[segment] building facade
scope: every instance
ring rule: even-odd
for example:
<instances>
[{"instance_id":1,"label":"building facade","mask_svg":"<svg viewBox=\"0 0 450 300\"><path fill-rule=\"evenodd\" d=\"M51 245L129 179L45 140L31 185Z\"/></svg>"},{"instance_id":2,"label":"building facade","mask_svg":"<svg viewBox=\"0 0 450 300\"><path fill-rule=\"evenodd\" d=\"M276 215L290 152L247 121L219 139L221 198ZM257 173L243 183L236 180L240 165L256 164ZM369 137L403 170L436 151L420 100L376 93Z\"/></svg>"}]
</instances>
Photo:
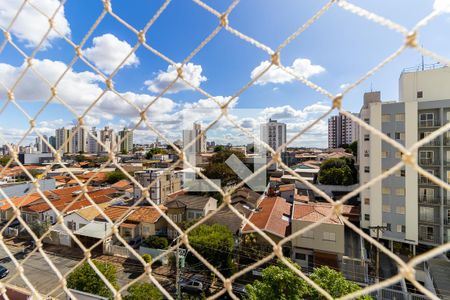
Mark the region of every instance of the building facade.
<instances>
[{"instance_id":1,"label":"building facade","mask_svg":"<svg viewBox=\"0 0 450 300\"><path fill-rule=\"evenodd\" d=\"M450 241L450 193L426 178L421 176L410 166L406 166L385 179L376 183L368 189L361 193L362 219L362 226L368 229L372 226L385 226L381 237L391 244L396 241L413 245L413 250L417 244L435 246ZM405 71L400 75L399 92L400 98L398 102L381 102L379 93L369 93L365 95L365 101L360 116L368 123L407 148L450 121L450 67L440 67L430 69L411 72ZM360 182L363 184L389 170L402 159L402 152L361 128L359 136L360 143L359 154ZM415 153L418 164L427 171L446 182L450 182L450 134L446 133L419 148ZM371 233L374 237L377 233L372 229Z\"/></svg>"},{"instance_id":2,"label":"building facade","mask_svg":"<svg viewBox=\"0 0 450 300\"><path fill-rule=\"evenodd\" d=\"M103 144L105 146L103 146L99 144L98 147L98 152L108 152L108 150L115 152L117 151L117 137L113 129L105 125L104 129L100 130L100 135L99 133L100 140Z\"/></svg>"},{"instance_id":3,"label":"building facade","mask_svg":"<svg viewBox=\"0 0 450 300\"><path fill-rule=\"evenodd\" d=\"M131 152L133 149L133 131L129 130L131 129L124 128L123 130L119 131L118 135L120 144L120 152L127 153Z\"/></svg>"},{"instance_id":4,"label":"building facade","mask_svg":"<svg viewBox=\"0 0 450 300\"><path fill-rule=\"evenodd\" d=\"M267 144L273 149L275 150L281 146L286 143L286 123L281 123L276 120L269 119L267 123L261 124L260 133L262 142L263 140ZM282 150L286 149L284 146Z\"/></svg>"},{"instance_id":5,"label":"building facade","mask_svg":"<svg viewBox=\"0 0 450 300\"><path fill-rule=\"evenodd\" d=\"M157 204L164 204L168 197L168 195L180 190L182 182L179 173L171 172L167 172L167 169L151 168L153 169L147 169L143 171L137 171L134 175L136 179L143 187L147 187L151 185L150 190L150 198ZM136 199L140 199L142 196L142 192L139 187L135 186L134 189L134 194Z\"/></svg>"},{"instance_id":6,"label":"building facade","mask_svg":"<svg viewBox=\"0 0 450 300\"><path fill-rule=\"evenodd\" d=\"M343 145L347 145L353 143L357 138L357 126L355 122L350 118L340 113L340 114L335 116L331 116L328 120L328 148L338 148Z\"/></svg>"},{"instance_id":7,"label":"building facade","mask_svg":"<svg viewBox=\"0 0 450 300\"><path fill-rule=\"evenodd\" d=\"M72 144L70 140L69 142L70 134L70 130L63 127L62 128L56 129L55 133L56 143L56 150L61 149L63 153L72 153Z\"/></svg>"},{"instance_id":8,"label":"building facade","mask_svg":"<svg viewBox=\"0 0 450 300\"><path fill-rule=\"evenodd\" d=\"M183 143L184 151L187 153L193 154L205 152L207 151L206 140L206 136L202 129L201 124L195 123L193 125L193 129L189 130L183 130ZM190 148L186 146L194 140L196 140Z\"/></svg>"}]
</instances>

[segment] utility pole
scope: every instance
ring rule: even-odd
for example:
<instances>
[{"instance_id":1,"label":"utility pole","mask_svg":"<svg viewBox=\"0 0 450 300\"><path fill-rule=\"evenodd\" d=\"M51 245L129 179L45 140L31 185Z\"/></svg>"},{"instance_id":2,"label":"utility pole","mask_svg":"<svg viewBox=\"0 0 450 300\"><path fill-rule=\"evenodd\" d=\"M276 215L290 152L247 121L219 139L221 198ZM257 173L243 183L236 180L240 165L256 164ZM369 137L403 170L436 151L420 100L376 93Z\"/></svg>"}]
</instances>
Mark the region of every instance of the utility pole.
<instances>
[{"instance_id":1,"label":"utility pole","mask_svg":"<svg viewBox=\"0 0 450 300\"><path fill-rule=\"evenodd\" d=\"M377 231L376 232L376 239L379 243L380 231L382 232L387 229L387 226L381 226L377 225L379 226L369 226L369 229ZM377 251L376 256L376 282L379 282L379 247L376 247Z\"/></svg>"},{"instance_id":2,"label":"utility pole","mask_svg":"<svg viewBox=\"0 0 450 300\"><path fill-rule=\"evenodd\" d=\"M176 290L177 300L180 300L181 298L180 280L182 272L183 267L184 269L185 263L185 258L187 254L187 250L186 249L182 249L178 246L176 250Z\"/></svg>"}]
</instances>

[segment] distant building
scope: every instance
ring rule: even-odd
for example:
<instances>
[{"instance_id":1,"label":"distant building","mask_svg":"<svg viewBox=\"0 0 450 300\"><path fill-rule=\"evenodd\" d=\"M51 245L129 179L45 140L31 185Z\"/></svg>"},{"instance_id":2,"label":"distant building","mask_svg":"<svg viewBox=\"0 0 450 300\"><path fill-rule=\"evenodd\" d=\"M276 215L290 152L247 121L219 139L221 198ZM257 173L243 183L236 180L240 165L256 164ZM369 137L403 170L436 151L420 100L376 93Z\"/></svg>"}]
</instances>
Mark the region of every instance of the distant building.
<instances>
[{"instance_id":1,"label":"distant building","mask_svg":"<svg viewBox=\"0 0 450 300\"><path fill-rule=\"evenodd\" d=\"M115 152L117 151L117 138L115 133L113 129L107 126L105 126L105 128L101 130L100 131L100 141L102 142L104 146L100 145L97 146L99 147L98 152L108 152L108 150Z\"/></svg>"},{"instance_id":2,"label":"distant building","mask_svg":"<svg viewBox=\"0 0 450 300\"><path fill-rule=\"evenodd\" d=\"M338 148L342 146L342 145L346 145L350 144L357 139L357 124L351 119L344 115L340 113L339 115L331 116L328 120L328 148Z\"/></svg>"},{"instance_id":3,"label":"distant building","mask_svg":"<svg viewBox=\"0 0 450 300\"><path fill-rule=\"evenodd\" d=\"M71 141L69 141L70 134L70 130L63 127L62 128L56 129L55 133L56 145L56 150L61 149L63 153L72 153L72 145Z\"/></svg>"},{"instance_id":4,"label":"distant building","mask_svg":"<svg viewBox=\"0 0 450 300\"><path fill-rule=\"evenodd\" d=\"M124 152L127 153L132 151L133 147L133 131L129 129L125 128L123 130L119 131L118 136L119 136L120 146L120 152Z\"/></svg>"},{"instance_id":5,"label":"distant building","mask_svg":"<svg viewBox=\"0 0 450 300\"><path fill-rule=\"evenodd\" d=\"M46 153L50 152L49 149L48 145L44 142L47 141L48 143L48 139L46 135L43 135L43 138L39 137L36 137L35 143L36 151L39 153Z\"/></svg>"},{"instance_id":6,"label":"distant building","mask_svg":"<svg viewBox=\"0 0 450 300\"><path fill-rule=\"evenodd\" d=\"M152 184L150 188L150 198L157 204L163 204L167 199L168 195L180 190L181 188L181 178L178 173L173 172L167 172L167 169L152 168L141 171L135 172L134 176L139 183L144 187L147 187ZM142 193L140 189L135 185L134 190L135 198L138 199L142 197Z\"/></svg>"},{"instance_id":7,"label":"distant building","mask_svg":"<svg viewBox=\"0 0 450 300\"><path fill-rule=\"evenodd\" d=\"M54 148L56 149L56 137L54 136L50 136L48 140L50 145Z\"/></svg>"},{"instance_id":8,"label":"distant building","mask_svg":"<svg viewBox=\"0 0 450 300\"><path fill-rule=\"evenodd\" d=\"M92 127L90 133L89 135L88 133L88 152L91 153L95 153L99 152L99 145L97 141L94 137L98 138L98 134L96 128L94 127Z\"/></svg>"},{"instance_id":9,"label":"distant building","mask_svg":"<svg viewBox=\"0 0 450 300\"><path fill-rule=\"evenodd\" d=\"M193 154L205 152L207 151L206 140L206 136L203 131L201 127L201 124L194 123L193 125L193 129L191 130L183 130L183 143L184 151L187 153ZM194 140L196 140L194 144L190 147L186 148L188 144L192 142Z\"/></svg>"},{"instance_id":10,"label":"distant building","mask_svg":"<svg viewBox=\"0 0 450 300\"><path fill-rule=\"evenodd\" d=\"M72 153L84 153L88 152L88 133L85 127L73 127L72 130L73 133L71 141L72 141Z\"/></svg>"},{"instance_id":11,"label":"distant building","mask_svg":"<svg viewBox=\"0 0 450 300\"><path fill-rule=\"evenodd\" d=\"M269 119L269 122L265 123L266 124L261 124L261 130L260 132L261 136L261 140L268 144L271 148L275 150L282 145L286 143L287 138L286 137L286 123L281 123L276 120ZM286 149L283 147L283 151Z\"/></svg>"}]
</instances>

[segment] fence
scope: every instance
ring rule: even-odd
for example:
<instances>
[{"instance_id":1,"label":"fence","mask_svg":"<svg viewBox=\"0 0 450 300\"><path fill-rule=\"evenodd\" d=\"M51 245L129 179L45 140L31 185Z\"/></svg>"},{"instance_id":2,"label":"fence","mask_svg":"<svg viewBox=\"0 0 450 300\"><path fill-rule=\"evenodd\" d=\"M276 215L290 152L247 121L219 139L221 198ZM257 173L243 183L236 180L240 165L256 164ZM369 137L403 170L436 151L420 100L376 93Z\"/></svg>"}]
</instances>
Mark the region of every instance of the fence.
<instances>
[{"instance_id":1,"label":"fence","mask_svg":"<svg viewBox=\"0 0 450 300\"><path fill-rule=\"evenodd\" d=\"M1 141L7 145L13 157L0 172L2 176L12 163L17 164L34 184L34 188L57 215L57 222L83 251L85 256L74 268L85 262L89 264L112 292L114 298L121 299L121 294L132 284L147 277L169 300L174 298L156 279L151 268L141 257L118 233L118 227L125 219L128 213L124 213L116 222L112 222L86 193L92 178L83 183L65 166L58 151L63 149L65 144L56 149L44 138L35 121L53 100L57 101L75 115L77 122L76 128L86 128L87 115L105 95L113 95L117 101L123 101L135 109L135 115L139 120L131 131L143 125L173 148L185 164L190 164L184 157L184 152L157 129L145 113L160 100L175 83L183 83L214 102L221 111L218 117L208 125L202 135L221 119L227 120L246 135L261 143L273 158L253 174L232 188L225 191L210 180L198 169L191 165L192 169L222 195L223 201L219 209L226 207L248 224L273 247L273 251L263 259L235 273L227 278L189 244L188 233L214 215L214 212L183 232L150 198L149 190L155 182L144 188L117 162L114 149L110 149L88 130L89 136L108 151L108 160L103 164L102 169L111 163L126 174L129 180L142 191L142 196L134 205L147 202L154 207L179 234L178 242L172 245L166 253L173 251L183 245L223 282L223 288L209 298L216 298L228 292L233 299L238 299L232 289L234 281L244 275L276 257L327 299L332 299L331 295L313 281L283 256L282 249L283 245L300 235L318 226L335 215L341 215L343 204L349 199L399 170L402 166L409 166L426 178L449 191L450 185L422 169L416 162L417 149L450 129L450 123L442 126L423 139L407 148L343 109L342 105L348 93L408 49L415 49L421 54L448 65L450 60L420 46L418 34L432 20L444 12L445 6L437 6L410 29L344 0L330 0L278 46L274 49L239 31L228 19L240 2L234 0L224 12L220 12L200 0L192 0L195 4L217 18L217 27L179 64L153 47L146 39L146 33L169 6L171 0L166 0L142 28L137 29L115 12L109 0L103 0L103 10L78 45L58 26L58 14L66 3L62 0L49 11L43 10L33 1L20 2L10 22L2 27L4 38L0 46L0 54L8 45L17 51L26 62L17 79L10 86L0 81L0 86L7 94L6 102L0 110L0 115L5 114L5 107L12 106L18 109L31 125L21 141L32 133L43 140L55 157L54 163L48 164L44 176L56 165L61 166L82 189L82 193L74 201L84 195L112 227L111 233L134 255L144 267L145 273L116 290L106 279L93 262L90 253L102 240L87 249L63 222L63 211L57 210L41 189L37 181L19 160L17 148L10 146L5 136L0 136ZM304 134L333 111L338 111L354 121L362 128L381 139L403 153L402 160L389 170L361 185L337 202L300 176L282 162L280 153L282 149ZM280 59L283 49L323 16L331 7L338 7L400 34L404 44L354 82L346 86L341 93L335 94L316 84L282 64ZM230 104L270 70L277 69L329 99L332 108L299 132L285 144L274 150L240 125L228 113ZM334 206L333 212L319 221L296 232L276 243L266 234L237 211L231 204L231 193L265 170L272 164L276 164ZM270 62L228 99L222 102L184 76L184 66L221 32L226 31L245 42L265 52ZM117 91L112 81L125 62L138 48L163 60L178 73L145 108L138 107L128 96ZM123 60L107 75L89 62L82 52L86 42L106 16L112 18L136 35L138 41ZM415 278L414 266L450 249L450 243L446 243L415 257L406 263L387 248L344 218L345 224L392 259L398 266L399 274L341 298L348 299L375 292L405 279L412 283L417 290L434 300L438 298L421 285ZM77 61L82 61L106 84L100 96L93 100L82 113L76 112L58 92L61 81ZM46 39L57 34L73 48L74 57L55 82L47 78L34 67L37 52L46 45ZM17 44L18 37L12 29L18 18L25 10L48 20L48 29L29 56ZM33 72L48 88L50 96L35 116L30 116L15 96L17 84L26 79L27 72ZM68 273L62 274L42 248L42 241L50 230L39 239L22 218L19 210L0 188L0 193L13 208L18 220L37 243L34 252L39 251L59 279L55 289L61 286L69 297L76 298L65 282ZM42 299L46 296L39 294L39 287L32 284L24 271L23 266L27 259L19 262L0 238L0 244L16 266L18 274L36 298ZM5 285L0 282L0 293L7 299ZM199 136L184 147L189 147L203 136ZM72 131L67 140L67 145L76 132ZM171 172L179 162L165 172ZM119 140L124 141L130 133ZM0 231L5 232L6 225Z\"/></svg>"}]
</instances>

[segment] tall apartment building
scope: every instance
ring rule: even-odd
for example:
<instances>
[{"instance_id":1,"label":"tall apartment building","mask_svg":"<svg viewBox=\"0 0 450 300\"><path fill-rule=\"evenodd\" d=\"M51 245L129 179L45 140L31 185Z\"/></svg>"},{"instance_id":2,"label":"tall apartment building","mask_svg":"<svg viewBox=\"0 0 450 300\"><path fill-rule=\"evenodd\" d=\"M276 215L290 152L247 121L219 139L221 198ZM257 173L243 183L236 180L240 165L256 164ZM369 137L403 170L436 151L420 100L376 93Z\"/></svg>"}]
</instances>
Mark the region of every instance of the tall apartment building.
<instances>
[{"instance_id":1,"label":"tall apartment building","mask_svg":"<svg viewBox=\"0 0 450 300\"><path fill-rule=\"evenodd\" d=\"M43 135L43 139L39 137L36 137L35 142L36 151L39 153L49 153L50 151L49 147L48 146L44 141L44 138L48 143L48 139L46 135Z\"/></svg>"},{"instance_id":2,"label":"tall apartment building","mask_svg":"<svg viewBox=\"0 0 450 300\"><path fill-rule=\"evenodd\" d=\"M144 187L148 187L151 183L150 194L150 198L157 204L165 204L168 195L177 191L181 190L181 180L180 173L173 172L164 173L168 169L162 169L153 168L135 172L134 176L139 183ZM142 195L141 191L138 187L134 187L134 194L136 199L140 199Z\"/></svg>"},{"instance_id":3,"label":"tall apartment building","mask_svg":"<svg viewBox=\"0 0 450 300\"><path fill-rule=\"evenodd\" d=\"M98 138L98 133L95 127L92 127L90 133L89 135L88 133L88 152L91 153L95 153L99 152L99 145L97 141L94 137Z\"/></svg>"},{"instance_id":4,"label":"tall apartment building","mask_svg":"<svg viewBox=\"0 0 450 300\"><path fill-rule=\"evenodd\" d=\"M83 153L87 153L88 151L88 133L86 128L82 127L73 127L72 130L73 133L71 142L72 144L72 153L78 153L82 152Z\"/></svg>"},{"instance_id":5,"label":"tall apartment building","mask_svg":"<svg viewBox=\"0 0 450 300\"><path fill-rule=\"evenodd\" d=\"M281 123L276 120L269 119L268 123L261 124L260 129L260 138L273 149L275 150L286 142L286 123Z\"/></svg>"},{"instance_id":6,"label":"tall apartment building","mask_svg":"<svg viewBox=\"0 0 450 300\"><path fill-rule=\"evenodd\" d=\"M203 133L203 131L201 127L201 124L195 123L193 125L193 129L189 130L183 130L183 147L185 147L184 151L187 153L200 153L205 152L207 151L206 140L206 136L204 133L191 147L187 148L186 147L187 145L198 137Z\"/></svg>"},{"instance_id":7,"label":"tall apartment building","mask_svg":"<svg viewBox=\"0 0 450 300\"><path fill-rule=\"evenodd\" d=\"M54 136L50 136L48 140L50 145L54 148L56 148L56 137Z\"/></svg>"},{"instance_id":8,"label":"tall apartment building","mask_svg":"<svg viewBox=\"0 0 450 300\"><path fill-rule=\"evenodd\" d=\"M72 145L71 141L69 141L70 134L70 130L63 127L62 128L56 129L55 133L56 143L56 150L61 149L63 153L72 153Z\"/></svg>"},{"instance_id":9,"label":"tall apartment building","mask_svg":"<svg viewBox=\"0 0 450 300\"><path fill-rule=\"evenodd\" d=\"M331 116L328 120L328 148L339 148L341 145L350 144L357 139L357 124L351 119L344 115L339 112L339 115Z\"/></svg>"},{"instance_id":10,"label":"tall apartment building","mask_svg":"<svg viewBox=\"0 0 450 300\"><path fill-rule=\"evenodd\" d=\"M407 166L361 193L362 212L363 216L362 226L367 229L371 226L386 226L386 230L382 233L382 238L390 242L397 241L413 245L413 250L417 244L434 246L450 241L450 194L444 189L421 176L410 166ZM400 77L398 102L381 102L379 92L365 94L363 106L361 110L361 118L398 142L408 147L450 121L450 67L435 67L418 71L403 71ZM361 129L359 136L359 163L361 184L377 177L400 161L402 153L379 138ZM447 133L420 147L415 154L419 165L429 172L442 179L446 182L450 182L450 132Z\"/></svg>"},{"instance_id":11,"label":"tall apartment building","mask_svg":"<svg viewBox=\"0 0 450 300\"><path fill-rule=\"evenodd\" d=\"M127 153L132 151L133 147L133 131L129 129L125 128L123 130L119 131L118 136L119 141L120 143L120 147L119 151Z\"/></svg>"},{"instance_id":12,"label":"tall apartment building","mask_svg":"<svg viewBox=\"0 0 450 300\"><path fill-rule=\"evenodd\" d=\"M115 152L118 150L117 147L117 137L113 129L105 125L104 129L100 130L100 140L104 145L105 147L101 146L103 145L98 145L98 152L105 152L109 151L107 149L111 150L111 151Z\"/></svg>"}]
</instances>

